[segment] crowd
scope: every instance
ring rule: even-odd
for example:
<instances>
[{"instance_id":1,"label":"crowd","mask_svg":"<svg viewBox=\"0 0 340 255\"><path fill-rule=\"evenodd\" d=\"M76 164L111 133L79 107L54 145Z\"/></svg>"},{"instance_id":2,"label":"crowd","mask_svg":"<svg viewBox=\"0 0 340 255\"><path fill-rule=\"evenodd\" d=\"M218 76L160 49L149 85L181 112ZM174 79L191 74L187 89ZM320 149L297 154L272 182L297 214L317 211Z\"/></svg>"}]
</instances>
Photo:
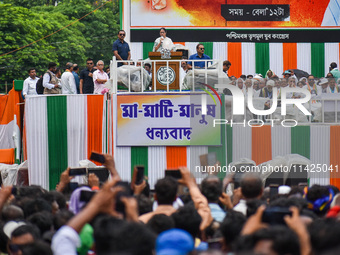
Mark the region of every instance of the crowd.
<instances>
[{"instance_id":1,"label":"crowd","mask_svg":"<svg viewBox=\"0 0 340 255\"><path fill-rule=\"evenodd\" d=\"M151 191L145 177L140 183L136 181L137 167L134 168L132 181L128 184L122 181L115 167L115 163L111 155L104 155L106 167L110 173L110 179L101 184L96 174L92 173L87 176L87 184L71 190L72 177L69 167L61 174L60 181L55 190L47 191L38 186L4 187L0 190L0 207L1 211L0 232L0 251L5 254L21 254L25 255L42 254L99 254L139 255L232 254L280 255L288 254L339 254L340 245L338 241L340 230L340 193L337 187L314 185L310 188L299 186L293 187L283 186L273 189L264 188L262 179L254 173L245 173L241 176L228 175L222 180L214 175L208 175L199 186L186 167L179 167L181 178L177 179L167 176L157 181L155 189ZM228 195L225 190L233 190Z\"/></svg>"},{"instance_id":2,"label":"crowd","mask_svg":"<svg viewBox=\"0 0 340 255\"><path fill-rule=\"evenodd\" d=\"M104 62L100 59L94 67L94 59L88 58L86 62L86 68L79 73L78 65L68 62L65 66L65 72L61 74L61 72L53 62L49 63L48 69L42 77L40 83L35 70L33 67L28 70L29 77L24 81L23 96L29 95L44 94L103 94L109 91L105 87L105 83L109 80L110 68L108 67L104 69ZM272 98L272 88L277 86L280 99L280 88L287 87L295 87L306 88L311 92L312 96L319 95L323 93L339 93L340 72L335 62L330 63L330 71L325 78L316 79L312 74L295 74L293 70L287 70L282 74L284 78L279 78L272 70L268 70L264 77L260 74L242 75L238 78L234 76L230 76L231 84L240 88L246 95L249 89L252 89L254 97L261 97ZM185 56L181 64L181 83L183 83L183 78L190 69L205 69L213 63L209 61L210 57L204 53L205 49L204 45L199 43L196 47L197 53L190 55L188 60ZM131 61L131 54L129 45L124 39L126 35L125 30L118 30L118 38L113 44L112 52L118 61L117 66L127 65L136 64ZM160 28L160 37L155 40L153 50L158 52L171 51L175 51L176 47L168 36L165 28ZM143 66L147 73L152 77L152 65L146 61ZM223 70L228 76L228 71L231 66L231 62L227 60L223 62ZM290 98L298 98L302 96L300 93L291 93ZM142 66L141 61L137 61L136 66Z\"/></svg>"},{"instance_id":3,"label":"crowd","mask_svg":"<svg viewBox=\"0 0 340 255\"><path fill-rule=\"evenodd\" d=\"M24 82L22 93L23 97L27 95L50 94L99 94L107 92L105 88L105 83L109 80L110 68L106 67L104 72L104 62L100 59L94 67L94 59L88 58L86 62L86 68L79 73L79 65L68 62L65 67L65 72L61 73L60 68L57 68L57 64L53 62L50 62L47 70L43 76L39 78L37 76L35 68L30 68L28 71L29 77Z\"/></svg>"},{"instance_id":4,"label":"crowd","mask_svg":"<svg viewBox=\"0 0 340 255\"><path fill-rule=\"evenodd\" d=\"M337 68L337 64L333 62L330 66L333 67L332 71L328 73L326 77L322 78L316 78L311 74L305 74L299 77L295 74L293 70L287 70L283 73L283 77L279 78L272 70L268 70L264 78L261 74L251 75L241 75L238 79L234 76L229 77L232 85L237 86L246 96L250 88L253 93L253 97L261 97L268 98L272 99L273 95L273 88L277 87L278 99L281 95L281 88L289 87L292 88L303 88L309 91L312 97L326 93L339 93L340 73ZM303 96L303 94L298 92L290 93L285 98L299 98Z\"/></svg>"}]
</instances>

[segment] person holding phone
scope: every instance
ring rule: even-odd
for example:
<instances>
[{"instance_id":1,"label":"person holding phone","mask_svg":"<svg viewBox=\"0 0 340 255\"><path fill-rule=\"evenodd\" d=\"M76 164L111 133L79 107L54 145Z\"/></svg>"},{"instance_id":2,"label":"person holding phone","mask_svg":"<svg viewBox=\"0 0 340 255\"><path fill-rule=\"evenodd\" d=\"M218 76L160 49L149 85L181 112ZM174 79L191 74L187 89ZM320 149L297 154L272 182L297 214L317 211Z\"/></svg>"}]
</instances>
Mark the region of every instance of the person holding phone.
<instances>
[{"instance_id":1,"label":"person holding phone","mask_svg":"<svg viewBox=\"0 0 340 255\"><path fill-rule=\"evenodd\" d=\"M159 179L155 185L155 199L158 203L158 207L153 211L139 216L139 221L146 223L155 215L158 214L164 214L168 216L169 216L177 210L173 207L173 202L176 200L178 185L177 181L174 178L170 177L164 177L166 178Z\"/></svg>"},{"instance_id":2,"label":"person holding phone","mask_svg":"<svg viewBox=\"0 0 340 255\"><path fill-rule=\"evenodd\" d=\"M170 50L171 51L175 51L175 46L170 38L166 36L166 30L163 26L160 30L160 37L156 39L154 43L153 52L160 52L164 49Z\"/></svg>"}]
</instances>

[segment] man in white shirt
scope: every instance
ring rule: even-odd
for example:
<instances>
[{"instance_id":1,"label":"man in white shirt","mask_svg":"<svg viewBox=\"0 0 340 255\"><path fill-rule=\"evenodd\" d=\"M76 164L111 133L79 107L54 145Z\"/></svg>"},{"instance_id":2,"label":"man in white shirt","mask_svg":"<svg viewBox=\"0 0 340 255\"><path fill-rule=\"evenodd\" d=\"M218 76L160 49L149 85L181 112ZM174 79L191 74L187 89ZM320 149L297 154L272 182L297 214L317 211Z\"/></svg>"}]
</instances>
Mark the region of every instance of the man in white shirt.
<instances>
[{"instance_id":1,"label":"man in white shirt","mask_svg":"<svg viewBox=\"0 0 340 255\"><path fill-rule=\"evenodd\" d=\"M62 90L62 94L77 94L75 79L72 73L73 67L73 63L68 62L66 65L66 69L64 73L62 74L61 79Z\"/></svg>"},{"instance_id":2,"label":"man in white shirt","mask_svg":"<svg viewBox=\"0 0 340 255\"><path fill-rule=\"evenodd\" d=\"M307 90L311 93L311 97L314 97L320 94L321 94L322 90L320 86L319 86L315 83L315 79L313 75L311 73L307 78L307 83L304 87L304 89L309 89Z\"/></svg>"},{"instance_id":3,"label":"man in white shirt","mask_svg":"<svg viewBox=\"0 0 340 255\"><path fill-rule=\"evenodd\" d=\"M93 72L94 90L94 94L102 94L102 90L103 92L105 88L105 84L109 79L109 78L106 72L103 71L104 66L104 62L101 60L100 59L97 63L97 70Z\"/></svg>"},{"instance_id":4,"label":"man in white shirt","mask_svg":"<svg viewBox=\"0 0 340 255\"><path fill-rule=\"evenodd\" d=\"M36 88L36 84L39 79L40 78L36 77L36 72L35 68L30 68L28 71L29 77L26 79L25 80L23 86L23 90L22 92L25 99L26 97L26 95L37 95Z\"/></svg>"},{"instance_id":5,"label":"man in white shirt","mask_svg":"<svg viewBox=\"0 0 340 255\"><path fill-rule=\"evenodd\" d=\"M183 86L184 79L188 71L187 62L185 61L181 61L180 76L180 86ZM183 58L183 60L187 60L185 59Z\"/></svg>"}]
</instances>

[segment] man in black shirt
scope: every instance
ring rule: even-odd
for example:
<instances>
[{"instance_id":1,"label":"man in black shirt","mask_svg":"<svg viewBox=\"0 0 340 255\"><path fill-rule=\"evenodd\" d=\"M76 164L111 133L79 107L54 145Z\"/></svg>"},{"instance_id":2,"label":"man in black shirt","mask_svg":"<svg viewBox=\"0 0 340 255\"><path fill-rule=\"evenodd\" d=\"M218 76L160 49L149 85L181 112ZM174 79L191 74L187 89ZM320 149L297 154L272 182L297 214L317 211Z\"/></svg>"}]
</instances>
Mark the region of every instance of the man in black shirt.
<instances>
[{"instance_id":1,"label":"man in black shirt","mask_svg":"<svg viewBox=\"0 0 340 255\"><path fill-rule=\"evenodd\" d=\"M89 58L88 58L86 62L86 68L80 72L80 84L79 86L80 90L80 94L93 94L94 89L93 74L94 70L95 72L93 59Z\"/></svg>"}]
</instances>

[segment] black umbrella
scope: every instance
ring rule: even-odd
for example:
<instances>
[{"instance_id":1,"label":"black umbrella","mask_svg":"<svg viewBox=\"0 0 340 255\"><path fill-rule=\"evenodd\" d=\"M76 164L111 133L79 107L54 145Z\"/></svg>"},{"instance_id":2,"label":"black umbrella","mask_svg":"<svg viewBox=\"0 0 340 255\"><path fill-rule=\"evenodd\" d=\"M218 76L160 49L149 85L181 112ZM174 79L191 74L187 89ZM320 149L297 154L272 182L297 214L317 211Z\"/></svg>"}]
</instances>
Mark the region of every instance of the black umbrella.
<instances>
[{"instance_id":1,"label":"black umbrella","mask_svg":"<svg viewBox=\"0 0 340 255\"><path fill-rule=\"evenodd\" d=\"M294 73L296 77L300 80L302 77L306 77L306 79L309 75L307 72L300 69L291 69Z\"/></svg>"}]
</instances>

